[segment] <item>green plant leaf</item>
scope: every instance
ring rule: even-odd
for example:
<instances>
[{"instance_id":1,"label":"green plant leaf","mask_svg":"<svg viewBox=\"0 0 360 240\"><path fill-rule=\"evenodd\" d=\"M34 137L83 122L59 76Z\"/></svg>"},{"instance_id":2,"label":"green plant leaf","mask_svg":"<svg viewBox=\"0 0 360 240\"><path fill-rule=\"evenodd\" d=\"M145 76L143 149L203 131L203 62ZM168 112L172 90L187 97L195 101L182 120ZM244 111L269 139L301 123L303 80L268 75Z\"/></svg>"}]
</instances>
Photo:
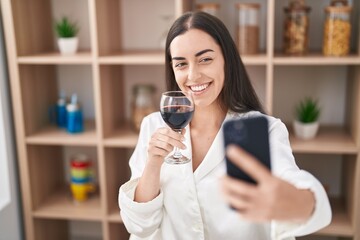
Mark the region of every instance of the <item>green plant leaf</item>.
<instances>
[{"instance_id":1,"label":"green plant leaf","mask_svg":"<svg viewBox=\"0 0 360 240\"><path fill-rule=\"evenodd\" d=\"M315 100L309 97L307 97L296 106L296 117L299 122L307 123L311 123L317 121L320 115L321 110L319 108L317 100Z\"/></svg>"},{"instance_id":2,"label":"green plant leaf","mask_svg":"<svg viewBox=\"0 0 360 240\"><path fill-rule=\"evenodd\" d=\"M79 29L76 23L69 21L69 19L65 16L60 19L60 20L55 22L55 29L57 34L59 38L68 38L75 37L78 32Z\"/></svg>"}]
</instances>

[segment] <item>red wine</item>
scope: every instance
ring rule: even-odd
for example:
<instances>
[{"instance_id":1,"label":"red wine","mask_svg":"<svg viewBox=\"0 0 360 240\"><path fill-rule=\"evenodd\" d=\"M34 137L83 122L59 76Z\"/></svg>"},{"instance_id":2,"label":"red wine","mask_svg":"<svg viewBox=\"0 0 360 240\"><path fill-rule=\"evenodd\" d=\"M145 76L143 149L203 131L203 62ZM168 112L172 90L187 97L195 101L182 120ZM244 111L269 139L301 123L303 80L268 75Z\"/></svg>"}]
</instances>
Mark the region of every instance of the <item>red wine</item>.
<instances>
[{"instance_id":1,"label":"red wine","mask_svg":"<svg viewBox=\"0 0 360 240\"><path fill-rule=\"evenodd\" d=\"M190 121L193 115L194 111L193 107L182 105L178 105L180 106L166 106L162 108L161 109L161 113L162 117L167 124L173 129L181 129L186 127L186 126Z\"/></svg>"}]
</instances>

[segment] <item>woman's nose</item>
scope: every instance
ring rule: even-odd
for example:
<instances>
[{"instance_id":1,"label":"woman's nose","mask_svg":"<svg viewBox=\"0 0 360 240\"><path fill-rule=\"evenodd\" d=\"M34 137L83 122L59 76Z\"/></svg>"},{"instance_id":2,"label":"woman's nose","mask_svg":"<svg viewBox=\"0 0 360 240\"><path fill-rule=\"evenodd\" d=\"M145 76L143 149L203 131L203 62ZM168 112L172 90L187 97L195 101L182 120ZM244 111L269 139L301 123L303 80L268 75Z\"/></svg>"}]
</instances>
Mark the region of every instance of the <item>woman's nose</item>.
<instances>
[{"instance_id":1,"label":"woman's nose","mask_svg":"<svg viewBox=\"0 0 360 240\"><path fill-rule=\"evenodd\" d=\"M200 78L201 74L197 66L195 65L191 65L193 66L189 66L188 79L192 81L196 80L196 79Z\"/></svg>"}]
</instances>

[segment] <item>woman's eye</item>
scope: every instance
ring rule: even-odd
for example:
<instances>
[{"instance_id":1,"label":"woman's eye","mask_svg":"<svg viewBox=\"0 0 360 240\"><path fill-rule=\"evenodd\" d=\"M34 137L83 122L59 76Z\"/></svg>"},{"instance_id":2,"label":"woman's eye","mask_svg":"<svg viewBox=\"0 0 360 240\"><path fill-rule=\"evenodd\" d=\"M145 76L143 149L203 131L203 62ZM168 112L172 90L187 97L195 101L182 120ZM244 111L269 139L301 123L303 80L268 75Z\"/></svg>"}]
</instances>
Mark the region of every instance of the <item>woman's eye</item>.
<instances>
[{"instance_id":1,"label":"woman's eye","mask_svg":"<svg viewBox=\"0 0 360 240\"><path fill-rule=\"evenodd\" d=\"M173 66L176 68L180 68L186 65L186 63L184 62L181 62L177 63Z\"/></svg>"},{"instance_id":2,"label":"woman's eye","mask_svg":"<svg viewBox=\"0 0 360 240\"><path fill-rule=\"evenodd\" d=\"M201 62L208 62L212 61L212 58L204 58L199 61Z\"/></svg>"}]
</instances>

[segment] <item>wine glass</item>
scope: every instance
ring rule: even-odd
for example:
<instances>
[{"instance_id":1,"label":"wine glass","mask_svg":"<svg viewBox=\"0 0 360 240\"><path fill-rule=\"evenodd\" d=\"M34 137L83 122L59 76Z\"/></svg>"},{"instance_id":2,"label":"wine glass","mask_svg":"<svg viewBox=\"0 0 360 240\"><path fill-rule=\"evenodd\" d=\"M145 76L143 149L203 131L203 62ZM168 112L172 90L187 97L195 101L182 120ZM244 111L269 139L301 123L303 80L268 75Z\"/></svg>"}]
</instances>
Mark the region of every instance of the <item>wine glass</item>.
<instances>
[{"instance_id":1,"label":"wine glass","mask_svg":"<svg viewBox=\"0 0 360 240\"><path fill-rule=\"evenodd\" d=\"M171 129L181 134L181 130L186 127L191 120L194 112L194 105L193 100L191 94L179 91L169 91L162 94L160 105L160 109L161 115L163 119ZM175 147L174 153L172 155L165 157L165 162L171 164L182 164L190 162L190 159L187 157L182 155L178 147Z\"/></svg>"}]
</instances>

